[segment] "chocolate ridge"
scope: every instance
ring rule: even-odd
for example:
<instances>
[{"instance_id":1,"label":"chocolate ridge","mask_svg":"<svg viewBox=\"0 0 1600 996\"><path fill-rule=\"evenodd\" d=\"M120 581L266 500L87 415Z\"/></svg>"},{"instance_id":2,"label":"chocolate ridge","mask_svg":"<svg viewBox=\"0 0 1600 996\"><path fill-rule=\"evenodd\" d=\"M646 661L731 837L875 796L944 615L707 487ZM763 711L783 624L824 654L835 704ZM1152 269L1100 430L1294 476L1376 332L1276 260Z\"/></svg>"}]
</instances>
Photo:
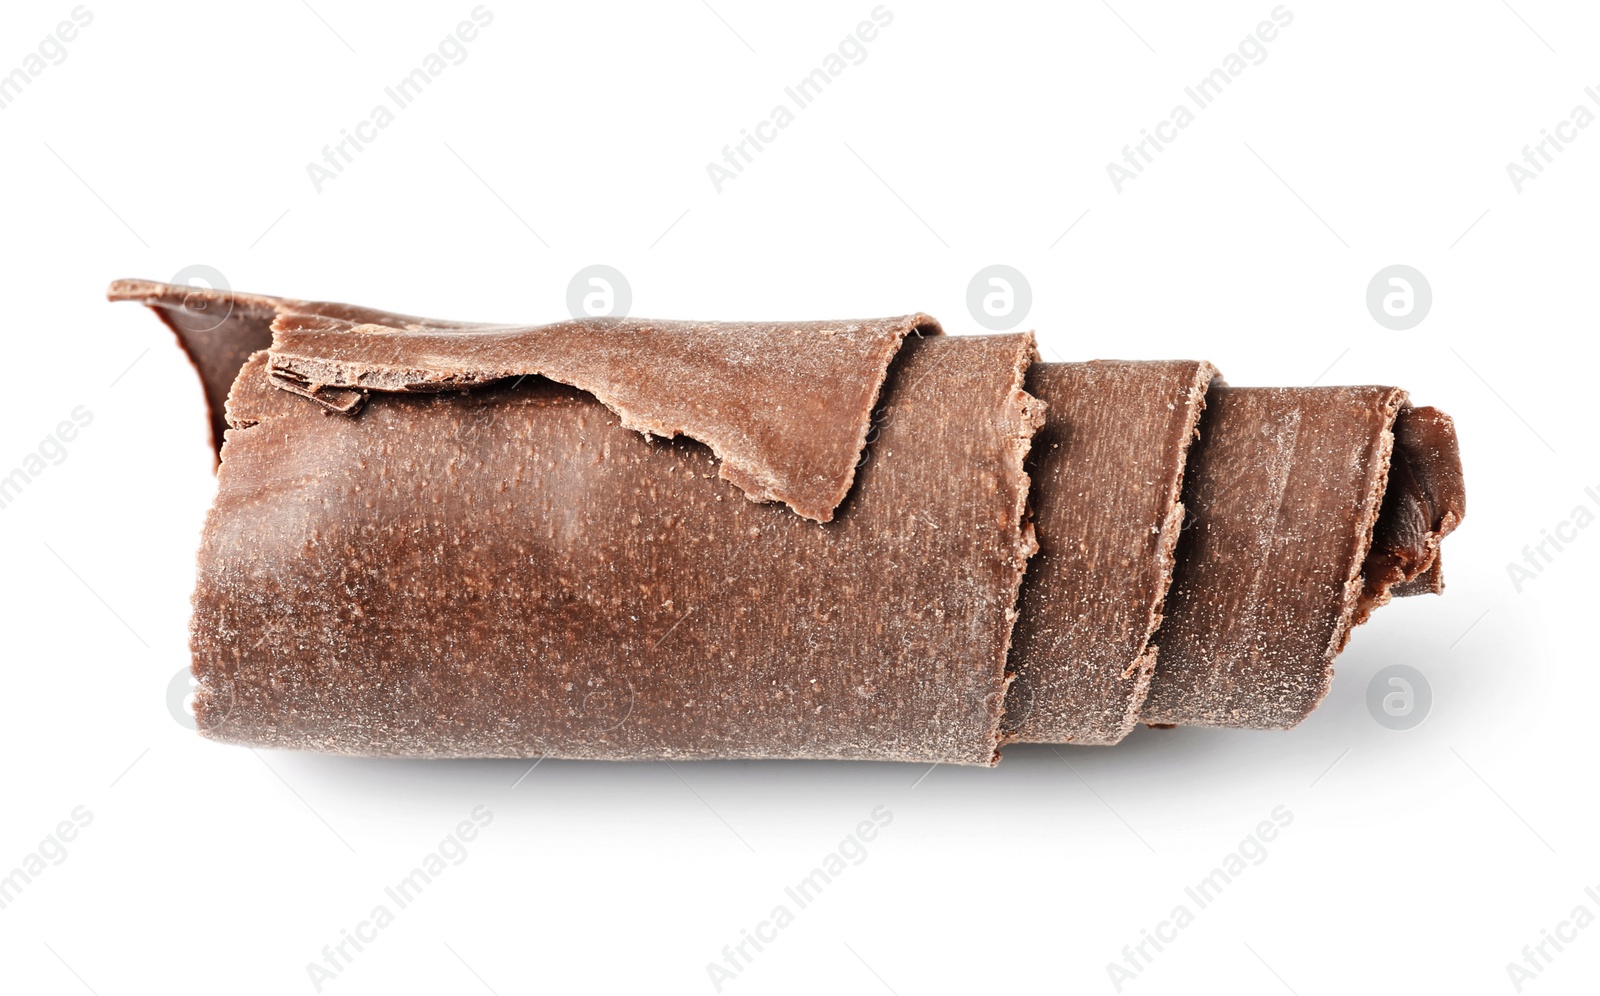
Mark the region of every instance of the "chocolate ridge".
<instances>
[{"instance_id":1,"label":"chocolate ridge","mask_svg":"<svg viewBox=\"0 0 1600 996\"><path fill-rule=\"evenodd\" d=\"M1114 744L1136 725L1159 654L1152 637L1160 625L1184 514L1181 496L1188 451L1216 369L1203 361L1096 361L1089 363L1036 364L1029 373L1028 388L1050 405L1048 418L1033 447L1034 512L1041 543L1024 582L1011 665L1017 676L1007 702L1009 738L1020 742Z\"/></svg>"},{"instance_id":2,"label":"chocolate ridge","mask_svg":"<svg viewBox=\"0 0 1600 996\"><path fill-rule=\"evenodd\" d=\"M1331 684L1334 661L1371 604L1367 567L1388 491L1396 422L1408 402L1404 390L1388 387L1256 388L1213 388L1185 486L1185 499L1194 517L1181 541L1165 622L1156 637L1163 650L1143 715L1147 723L1285 729L1303 720L1325 696Z\"/></svg>"}]
</instances>

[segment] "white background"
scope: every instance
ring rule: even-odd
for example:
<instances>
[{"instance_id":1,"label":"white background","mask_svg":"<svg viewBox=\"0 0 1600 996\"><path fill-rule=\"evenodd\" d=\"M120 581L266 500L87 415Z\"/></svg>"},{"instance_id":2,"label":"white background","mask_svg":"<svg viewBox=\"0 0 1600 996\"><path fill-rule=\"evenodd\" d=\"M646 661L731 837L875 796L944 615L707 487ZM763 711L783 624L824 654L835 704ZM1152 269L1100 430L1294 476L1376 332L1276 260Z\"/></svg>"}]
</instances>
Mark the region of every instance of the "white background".
<instances>
[{"instance_id":1,"label":"white background","mask_svg":"<svg viewBox=\"0 0 1600 996\"><path fill-rule=\"evenodd\" d=\"M1583 904L1600 915L1594 760L1597 527L1586 530L1518 593L1506 569L1600 487L1593 434L1597 127L1589 127L1519 194L1505 168L1600 86L1594 8L1545 0L1416 5L1290 2L1294 23L1120 195L1105 171L1271 12L1271 0L1166 6L1129 0L933 8L892 0L893 24L737 179L716 192L705 170L870 14L873 0L787 4L682 0L617 8L490 1L494 23L321 194L305 168L469 15L473 2L89 3L94 22L0 114L0 256L6 351L0 474L10 472L79 404L94 421L0 516L4 665L0 874L23 861L77 805L94 820L0 915L0 988L13 993L313 993L307 969L478 805L493 824L323 992L716 992L706 970L879 805L894 822L724 993L1116 992L1106 970L1279 805L1294 821L1123 992L1516 992L1505 966ZM1117 748L1010 748L997 770L821 763L577 764L427 763L251 751L203 742L168 715L167 682L184 665L193 551L213 485L200 392L169 332L141 307L103 303L109 280L215 266L236 289L357 303L437 317L532 322L564 318L567 280L596 261L628 275L637 315L678 318L831 318L931 311L953 332L976 331L964 295L978 268L1005 262L1032 282L1031 325L1052 357L1209 358L1236 384L1395 383L1456 416L1469 477L1470 515L1446 546L1446 596L1397 601L1356 634L1323 707L1292 733L1141 730ZM1386 331L1365 310L1367 281L1390 263L1414 265L1432 282L1433 311L1412 331ZM1380 728L1364 704L1371 675L1393 662L1420 668L1435 699L1425 723L1404 733ZM0 73L16 68L74 5L56 0L0 10ZM1600 926L1587 927L1524 992L1589 992L1600 973Z\"/></svg>"}]
</instances>

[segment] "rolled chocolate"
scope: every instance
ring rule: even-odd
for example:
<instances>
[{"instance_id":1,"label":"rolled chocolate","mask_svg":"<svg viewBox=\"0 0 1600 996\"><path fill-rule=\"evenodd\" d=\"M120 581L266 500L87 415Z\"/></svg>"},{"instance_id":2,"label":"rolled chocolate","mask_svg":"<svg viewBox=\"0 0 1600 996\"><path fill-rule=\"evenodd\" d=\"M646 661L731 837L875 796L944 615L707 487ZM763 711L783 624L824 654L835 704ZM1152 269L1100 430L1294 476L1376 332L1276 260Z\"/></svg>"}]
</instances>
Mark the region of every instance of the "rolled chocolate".
<instances>
[{"instance_id":1,"label":"rolled chocolate","mask_svg":"<svg viewBox=\"0 0 1600 996\"><path fill-rule=\"evenodd\" d=\"M109 294L156 308L194 361L212 405L230 381L216 497L203 533L191 636L201 732L229 742L383 755L613 758L858 758L992 764L1005 741L1116 743L1136 721L1267 727L1297 723L1320 699L1351 628L1392 595L1439 591L1438 543L1465 511L1450 419L1389 388L1225 389L1205 362L1037 364L1031 335L946 338L927 315L859 322L724 324L597 319L529 327L429 321L364 308L119 281ZM198 334L186 317L228 305L228 322ZM230 356L258 350L230 373Z\"/></svg>"}]
</instances>

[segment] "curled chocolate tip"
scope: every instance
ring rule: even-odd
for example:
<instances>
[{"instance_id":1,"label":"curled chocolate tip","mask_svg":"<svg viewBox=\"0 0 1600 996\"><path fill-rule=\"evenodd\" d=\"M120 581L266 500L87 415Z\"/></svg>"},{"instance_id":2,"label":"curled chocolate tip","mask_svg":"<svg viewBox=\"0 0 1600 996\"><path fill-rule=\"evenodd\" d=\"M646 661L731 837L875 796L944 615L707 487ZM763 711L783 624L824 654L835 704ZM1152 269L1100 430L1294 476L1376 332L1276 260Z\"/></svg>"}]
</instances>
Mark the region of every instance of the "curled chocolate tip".
<instances>
[{"instance_id":1,"label":"curled chocolate tip","mask_svg":"<svg viewBox=\"0 0 1600 996\"><path fill-rule=\"evenodd\" d=\"M1391 597L1442 593L1444 586L1440 548L1442 539L1459 525L1466 513L1465 488L1454 421L1447 414L1429 406L1402 409L1395 422L1393 450L1383 504L1362 573L1365 584L1354 622L1364 622L1374 609L1387 603Z\"/></svg>"},{"instance_id":2,"label":"curled chocolate tip","mask_svg":"<svg viewBox=\"0 0 1600 996\"><path fill-rule=\"evenodd\" d=\"M270 347L272 338L271 326L279 301L271 297L236 293L225 287L201 287L132 279L115 280L108 288L107 297L111 302L130 301L146 304L173 333L198 376L205 396L213 455L219 457L227 427L226 402L232 385L251 354Z\"/></svg>"},{"instance_id":3,"label":"curled chocolate tip","mask_svg":"<svg viewBox=\"0 0 1600 996\"><path fill-rule=\"evenodd\" d=\"M131 301L159 308L181 308L193 312L198 316L236 309L272 316L283 299L264 295L235 292L226 287L210 287L168 283L141 279L127 278L112 281L107 290L107 299L112 302Z\"/></svg>"}]
</instances>

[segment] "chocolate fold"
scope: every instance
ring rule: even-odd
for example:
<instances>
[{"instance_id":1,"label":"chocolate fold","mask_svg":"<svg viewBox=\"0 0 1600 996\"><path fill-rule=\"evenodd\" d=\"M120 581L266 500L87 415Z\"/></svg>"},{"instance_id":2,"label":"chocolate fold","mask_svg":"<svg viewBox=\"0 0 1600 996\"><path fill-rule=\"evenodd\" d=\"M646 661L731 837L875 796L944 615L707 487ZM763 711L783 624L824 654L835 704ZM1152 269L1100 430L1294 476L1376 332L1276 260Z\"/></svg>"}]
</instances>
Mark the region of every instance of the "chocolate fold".
<instances>
[{"instance_id":1,"label":"chocolate fold","mask_svg":"<svg viewBox=\"0 0 1600 996\"><path fill-rule=\"evenodd\" d=\"M653 436L688 436L708 446L719 459L718 473L756 501L782 501L804 517L826 523L850 489L885 373L907 334L940 335L939 325L927 315L849 322L706 323L597 318L539 326L478 325L422 319L355 307L120 280L110 288L111 300L138 300L156 307L173 327L206 383L214 414L229 364L246 345L259 349L262 321L270 318L269 372L275 384L317 400L331 410L354 415L367 392L451 392L527 376L539 376L586 391L616 412L625 426ZM231 324L200 334L195 316L232 308ZM213 360L213 341L237 332L231 350Z\"/></svg>"}]
</instances>

